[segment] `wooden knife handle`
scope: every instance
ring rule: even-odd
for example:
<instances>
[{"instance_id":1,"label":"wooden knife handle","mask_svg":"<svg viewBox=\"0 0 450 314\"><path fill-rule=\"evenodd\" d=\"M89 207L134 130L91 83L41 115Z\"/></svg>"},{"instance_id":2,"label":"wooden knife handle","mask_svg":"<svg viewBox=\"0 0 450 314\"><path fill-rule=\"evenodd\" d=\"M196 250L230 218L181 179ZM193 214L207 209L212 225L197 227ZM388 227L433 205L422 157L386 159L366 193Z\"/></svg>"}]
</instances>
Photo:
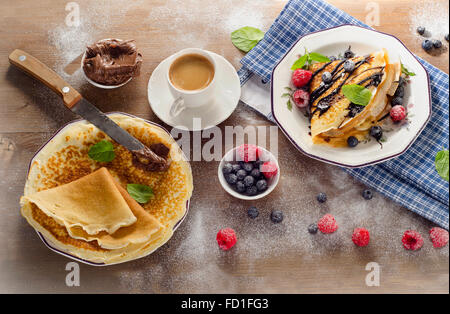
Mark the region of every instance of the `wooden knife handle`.
<instances>
[{"instance_id":1,"label":"wooden knife handle","mask_svg":"<svg viewBox=\"0 0 450 314\"><path fill-rule=\"evenodd\" d=\"M50 88L59 95L60 95L64 103L70 110L82 97L77 91L66 82L56 73L40 61L31 55L21 50L15 49L9 56L9 62L28 74L39 80Z\"/></svg>"}]
</instances>

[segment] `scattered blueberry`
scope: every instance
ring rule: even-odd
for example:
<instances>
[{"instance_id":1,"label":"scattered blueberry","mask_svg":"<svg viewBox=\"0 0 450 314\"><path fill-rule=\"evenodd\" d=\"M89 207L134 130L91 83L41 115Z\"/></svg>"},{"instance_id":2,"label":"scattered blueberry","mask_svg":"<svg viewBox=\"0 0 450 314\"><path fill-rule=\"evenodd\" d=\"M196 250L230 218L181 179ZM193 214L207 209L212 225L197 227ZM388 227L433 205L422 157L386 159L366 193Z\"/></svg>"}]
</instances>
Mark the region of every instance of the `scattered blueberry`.
<instances>
[{"instance_id":1,"label":"scattered blueberry","mask_svg":"<svg viewBox=\"0 0 450 314\"><path fill-rule=\"evenodd\" d=\"M358 139L356 137L352 136L351 136L347 139L347 143L349 147L356 147L359 143Z\"/></svg>"},{"instance_id":2,"label":"scattered blueberry","mask_svg":"<svg viewBox=\"0 0 450 314\"><path fill-rule=\"evenodd\" d=\"M271 212L271 216L270 217L272 221L272 222L277 223L278 223L282 222L284 217L283 218L283 214L282 212L278 210L275 210Z\"/></svg>"},{"instance_id":3,"label":"scattered blueberry","mask_svg":"<svg viewBox=\"0 0 450 314\"><path fill-rule=\"evenodd\" d=\"M256 183L257 190L261 192L266 190L268 186L267 181L263 179L262 180L258 180Z\"/></svg>"},{"instance_id":4,"label":"scattered blueberry","mask_svg":"<svg viewBox=\"0 0 450 314\"><path fill-rule=\"evenodd\" d=\"M318 232L318 228L317 224L313 223L309 225L308 228L308 232L311 234L316 234Z\"/></svg>"},{"instance_id":5,"label":"scattered blueberry","mask_svg":"<svg viewBox=\"0 0 450 314\"><path fill-rule=\"evenodd\" d=\"M404 94L405 90L403 85L401 83L400 85L400 81L399 81L399 85L394 95L394 97L398 97L403 98L404 96Z\"/></svg>"},{"instance_id":6,"label":"scattered blueberry","mask_svg":"<svg viewBox=\"0 0 450 314\"><path fill-rule=\"evenodd\" d=\"M442 47L442 42L439 40L435 40L431 41L433 42L433 47L437 49L443 48Z\"/></svg>"},{"instance_id":7,"label":"scattered blueberry","mask_svg":"<svg viewBox=\"0 0 450 314\"><path fill-rule=\"evenodd\" d=\"M322 74L322 78L323 82L327 84L331 82L332 80L332 76L330 72L327 71Z\"/></svg>"},{"instance_id":8,"label":"scattered blueberry","mask_svg":"<svg viewBox=\"0 0 450 314\"><path fill-rule=\"evenodd\" d=\"M240 193L241 193L245 192L246 188L243 182L241 181L237 181L236 184L236 191Z\"/></svg>"},{"instance_id":9,"label":"scattered blueberry","mask_svg":"<svg viewBox=\"0 0 450 314\"><path fill-rule=\"evenodd\" d=\"M253 167L253 163L244 163L242 166L243 169L248 172L252 172L250 171L252 170L254 166Z\"/></svg>"},{"instance_id":10,"label":"scattered blueberry","mask_svg":"<svg viewBox=\"0 0 450 314\"><path fill-rule=\"evenodd\" d=\"M259 211L256 207L252 206L248 209L247 213L250 218L254 219L258 217L259 215Z\"/></svg>"},{"instance_id":11,"label":"scattered blueberry","mask_svg":"<svg viewBox=\"0 0 450 314\"><path fill-rule=\"evenodd\" d=\"M445 36L445 39L448 43L449 41L449 36L448 32Z\"/></svg>"},{"instance_id":12,"label":"scattered blueberry","mask_svg":"<svg viewBox=\"0 0 450 314\"><path fill-rule=\"evenodd\" d=\"M258 168L254 168L250 173L250 175L256 179L258 179L261 175L261 173L259 169Z\"/></svg>"},{"instance_id":13,"label":"scattered blueberry","mask_svg":"<svg viewBox=\"0 0 450 314\"><path fill-rule=\"evenodd\" d=\"M318 194L317 197L317 201L321 203L323 203L327 201L327 195L324 193L322 192Z\"/></svg>"},{"instance_id":14,"label":"scattered blueberry","mask_svg":"<svg viewBox=\"0 0 450 314\"><path fill-rule=\"evenodd\" d=\"M233 167L233 171L232 171L233 173L237 173L237 170L238 172L241 168L240 164L233 164L232 169Z\"/></svg>"},{"instance_id":15,"label":"scattered blueberry","mask_svg":"<svg viewBox=\"0 0 450 314\"><path fill-rule=\"evenodd\" d=\"M353 58L355 55L351 49L351 46L349 46L349 47L344 53L344 58L347 59Z\"/></svg>"},{"instance_id":16,"label":"scattered blueberry","mask_svg":"<svg viewBox=\"0 0 450 314\"><path fill-rule=\"evenodd\" d=\"M417 33L420 35L424 35L426 30L425 28L426 27L421 26L417 27Z\"/></svg>"},{"instance_id":17,"label":"scattered blueberry","mask_svg":"<svg viewBox=\"0 0 450 314\"><path fill-rule=\"evenodd\" d=\"M329 56L329 60L332 61L336 61L337 59L337 57L335 56Z\"/></svg>"},{"instance_id":18,"label":"scattered blueberry","mask_svg":"<svg viewBox=\"0 0 450 314\"><path fill-rule=\"evenodd\" d=\"M242 180L247 176L247 172L243 169L241 169L237 171L236 174L238 180Z\"/></svg>"},{"instance_id":19,"label":"scattered blueberry","mask_svg":"<svg viewBox=\"0 0 450 314\"><path fill-rule=\"evenodd\" d=\"M351 60L346 60L344 63L344 70L347 72L352 72L355 68L355 63Z\"/></svg>"},{"instance_id":20,"label":"scattered blueberry","mask_svg":"<svg viewBox=\"0 0 450 314\"><path fill-rule=\"evenodd\" d=\"M248 187L246 191L246 194L250 196L253 196L257 194L258 192L257 187L253 185L253 186Z\"/></svg>"},{"instance_id":21,"label":"scattered blueberry","mask_svg":"<svg viewBox=\"0 0 450 314\"><path fill-rule=\"evenodd\" d=\"M255 179L251 176L246 176L243 181L244 184L247 188L253 186L255 181Z\"/></svg>"},{"instance_id":22,"label":"scattered blueberry","mask_svg":"<svg viewBox=\"0 0 450 314\"><path fill-rule=\"evenodd\" d=\"M401 97L394 97L391 101L392 106L401 105L403 105L403 98Z\"/></svg>"},{"instance_id":23,"label":"scattered blueberry","mask_svg":"<svg viewBox=\"0 0 450 314\"><path fill-rule=\"evenodd\" d=\"M238 180L237 181L237 177L236 175L231 173L231 174L226 175L225 178L227 182L231 185L235 185Z\"/></svg>"},{"instance_id":24,"label":"scattered blueberry","mask_svg":"<svg viewBox=\"0 0 450 314\"><path fill-rule=\"evenodd\" d=\"M428 51L432 49L433 48L433 44L431 40L425 39L422 43L422 48L426 51Z\"/></svg>"},{"instance_id":25,"label":"scattered blueberry","mask_svg":"<svg viewBox=\"0 0 450 314\"><path fill-rule=\"evenodd\" d=\"M367 200L368 200L372 199L373 195L372 191L370 190L364 190L362 193L363 198Z\"/></svg>"},{"instance_id":26,"label":"scattered blueberry","mask_svg":"<svg viewBox=\"0 0 450 314\"><path fill-rule=\"evenodd\" d=\"M381 139L383 135L383 131L381 127L379 126L372 126L370 130L370 135L376 139L376 140L380 140Z\"/></svg>"},{"instance_id":27,"label":"scattered blueberry","mask_svg":"<svg viewBox=\"0 0 450 314\"><path fill-rule=\"evenodd\" d=\"M231 163L226 163L223 167L222 171L224 175L225 174L226 176L226 174L230 174L232 171L232 167L233 167Z\"/></svg>"}]
</instances>

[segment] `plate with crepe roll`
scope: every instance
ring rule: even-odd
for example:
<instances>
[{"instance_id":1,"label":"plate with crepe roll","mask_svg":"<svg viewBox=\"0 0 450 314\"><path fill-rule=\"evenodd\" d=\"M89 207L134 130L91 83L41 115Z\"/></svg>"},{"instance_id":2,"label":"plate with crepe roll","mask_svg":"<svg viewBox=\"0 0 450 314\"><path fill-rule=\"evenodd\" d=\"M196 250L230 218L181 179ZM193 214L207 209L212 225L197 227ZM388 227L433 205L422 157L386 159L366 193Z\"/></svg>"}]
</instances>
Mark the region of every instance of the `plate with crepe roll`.
<instances>
[{"instance_id":1,"label":"plate with crepe roll","mask_svg":"<svg viewBox=\"0 0 450 314\"><path fill-rule=\"evenodd\" d=\"M56 252L80 262L96 266L102 266L122 263L147 256L166 243L186 216L193 189L193 182L191 168L181 149L167 131L157 124L123 113L110 113L109 117L159 156L167 161L167 167L158 171L151 171L137 163L130 151L118 144L86 120L78 120L70 123L57 132L35 155L31 160L23 196L20 201L22 215L35 230L47 247Z\"/></svg>"},{"instance_id":2,"label":"plate with crepe roll","mask_svg":"<svg viewBox=\"0 0 450 314\"><path fill-rule=\"evenodd\" d=\"M296 148L308 156L328 163L351 168L372 165L401 155L411 146L425 127L431 116L431 98L429 77L425 69L418 60L399 39L391 35L353 25L343 25L309 34L299 39L274 68L272 75L271 88L272 114L280 128Z\"/></svg>"}]
</instances>

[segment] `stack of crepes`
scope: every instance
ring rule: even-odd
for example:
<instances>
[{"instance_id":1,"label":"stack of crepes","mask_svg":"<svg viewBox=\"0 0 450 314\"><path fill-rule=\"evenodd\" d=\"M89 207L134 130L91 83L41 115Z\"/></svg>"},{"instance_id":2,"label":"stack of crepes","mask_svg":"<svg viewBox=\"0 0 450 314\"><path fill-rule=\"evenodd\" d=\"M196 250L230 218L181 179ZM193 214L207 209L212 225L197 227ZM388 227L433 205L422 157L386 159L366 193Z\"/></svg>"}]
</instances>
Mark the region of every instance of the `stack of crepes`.
<instances>
[{"instance_id":1,"label":"stack of crepes","mask_svg":"<svg viewBox=\"0 0 450 314\"><path fill-rule=\"evenodd\" d=\"M172 236L174 227L185 214L186 204L192 193L192 175L189 165L175 141L163 130L140 119L114 113L110 117L149 147L154 144L163 144L170 149L169 154L171 161L169 169L163 172L149 172L134 166L131 153L121 146L115 143L114 150L116 156L113 161L106 163L96 162L89 158L87 153L90 145L108 137L88 122L82 121L73 123L58 133L33 159L25 188L25 195L21 198L22 214L33 227L45 237L52 247L69 254L94 263L114 264L146 256L162 245ZM137 183L144 184L152 188L154 196L147 204L138 204L126 191L127 183Z\"/></svg>"},{"instance_id":2,"label":"stack of crepes","mask_svg":"<svg viewBox=\"0 0 450 314\"><path fill-rule=\"evenodd\" d=\"M315 63L308 69L315 73L310 84L310 93L313 98L311 109L311 134L313 143L330 145L336 147L346 147L348 136L354 136L361 141L365 140L371 127L382 123L381 118L387 114L391 108L389 99L396 91L401 73L401 62L391 62L387 50L383 49L367 56L351 58L355 65L355 70L350 72L344 70L344 60L338 60L327 63ZM343 95L342 86L354 84L363 86L370 90L372 94L370 101L366 106L355 105ZM334 78L331 85L323 85L321 76L325 71L330 72Z\"/></svg>"}]
</instances>

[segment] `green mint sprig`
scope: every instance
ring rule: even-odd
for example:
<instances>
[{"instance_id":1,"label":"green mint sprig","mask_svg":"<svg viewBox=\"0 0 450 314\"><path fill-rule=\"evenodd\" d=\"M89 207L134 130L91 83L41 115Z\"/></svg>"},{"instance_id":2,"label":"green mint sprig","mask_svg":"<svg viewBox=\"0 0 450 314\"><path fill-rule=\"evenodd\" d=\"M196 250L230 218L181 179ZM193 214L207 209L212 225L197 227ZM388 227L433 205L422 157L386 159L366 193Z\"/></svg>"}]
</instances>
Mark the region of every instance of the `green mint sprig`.
<instances>
[{"instance_id":1,"label":"green mint sprig","mask_svg":"<svg viewBox=\"0 0 450 314\"><path fill-rule=\"evenodd\" d=\"M342 91L346 98L350 100L352 103L363 106L367 106L369 103L372 97L372 95L371 91L363 86L355 84L351 84L349 85L345 85L342 87Z\"/></svg>"},{"instance_id":2,"label":"green mint sprig","mask_svg":"<svg viewBox=\"0 0 450 314\"><path fill-rule=\"evenodd\" d=\"M139 203L143 204L147 203L150 199L154 197L153 191L149 186L140 184L127 184L127 190L131 197L137 201Z\"/></svg>"},{"instance_id":3,"label":"green mint sprig","mask_svg":"<svg viewBox=\"0 0 450 314\"><path fill-rule=\"evenodd\" d=\"M305 47L305 54L301 56L300 57L299 59L295 61L291 68L294 71L301 68L306 68L312 64L314 62L324 63L325 62L329 62L330 60L329 58L319 53L315 52L313 52L309 53Z\"/></svg>"},{"instance_id":4,"label":"green mint sprig","mask_svg":"<svg viewBox=\"0 0 450 314\"><path fill-rule=\"evenodd\" d=\"M449 182L449 151L447 150L442 150L437 153L435 159L435 164L436 170L441 177L442 178L448 182Z\"/></svg>"},{"instance_id":5,"label":"green mint sprig","mask_svg":"<svg viewBox=\"0 0 450 314\"><path fill-rule=\"evenodd\" d=\"M256 46L260 40L262 40L265 34L264 32L254 27L246 26L232 32L231 35L231 40L234 45L239 49L245 52L248 52Z\"/></svg>"},{"instance_id":6,"label":"green mint sprig","mask_svg":"<svg viewBox=\"0 0 450 314\"><path fill-rule=\"evenodd\" d=\"M103 140L90 147L88 154L88 156L92 159L96 161L103 162L108 162L112 161L115 157L115 155L114 148L112 143L106 140Z\"/></svg>"}]
</instances>

